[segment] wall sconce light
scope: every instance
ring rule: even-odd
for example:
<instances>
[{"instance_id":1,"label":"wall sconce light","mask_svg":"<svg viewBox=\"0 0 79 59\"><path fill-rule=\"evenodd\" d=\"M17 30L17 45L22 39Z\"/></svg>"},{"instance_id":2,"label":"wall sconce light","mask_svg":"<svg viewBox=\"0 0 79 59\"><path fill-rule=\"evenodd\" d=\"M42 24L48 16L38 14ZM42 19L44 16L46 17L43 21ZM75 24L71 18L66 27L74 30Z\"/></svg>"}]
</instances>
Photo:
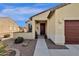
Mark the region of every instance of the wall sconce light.
<instances>
[{"instance_id":1,"label":"wall sconce light","mask_svg":"<svg viewBox=\"0 0 79 59\"><path fill-rule=\"evenodd\" d=\"M38 27L37 28L38 30Z\"/></svg>"}]
</instances>

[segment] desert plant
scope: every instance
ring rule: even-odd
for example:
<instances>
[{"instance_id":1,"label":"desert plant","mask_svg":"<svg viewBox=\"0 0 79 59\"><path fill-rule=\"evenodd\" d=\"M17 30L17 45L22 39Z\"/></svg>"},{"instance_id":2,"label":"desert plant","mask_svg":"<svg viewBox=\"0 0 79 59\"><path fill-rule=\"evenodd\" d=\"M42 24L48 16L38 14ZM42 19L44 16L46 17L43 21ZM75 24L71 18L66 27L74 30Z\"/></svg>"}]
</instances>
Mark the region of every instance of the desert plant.
<instances>
[{"instance_id":1,"label":"desert plant","mask_svg":"<svg viewBox=\"0 0 79 59\"><path fill-rule=\"evenodd\" d=\"M4 38L6 38L10 37L10 34L6 34L5 33Z\"/></svg>"},{"instance_id":2,"label":"desert plant","mask_svg":"<svg viewBox=\"0 0 79 59\"><path fill-rule=\"evenodd\" d=\"M16 44L21 43L25 40L24 39L23 37L20 37L16 38L14 42Z\"/></svg>"},{"instance_id":3,"label":"desert plant","mask_svg":"<svg viewBox=\"0 0 79 59\"><path fill-rule=\"evenodd\" d=\"M1 42L0 43L0 56L1 56L5 55L6 51L5 49L7 45Z\"/></svg>"}]
</instances>

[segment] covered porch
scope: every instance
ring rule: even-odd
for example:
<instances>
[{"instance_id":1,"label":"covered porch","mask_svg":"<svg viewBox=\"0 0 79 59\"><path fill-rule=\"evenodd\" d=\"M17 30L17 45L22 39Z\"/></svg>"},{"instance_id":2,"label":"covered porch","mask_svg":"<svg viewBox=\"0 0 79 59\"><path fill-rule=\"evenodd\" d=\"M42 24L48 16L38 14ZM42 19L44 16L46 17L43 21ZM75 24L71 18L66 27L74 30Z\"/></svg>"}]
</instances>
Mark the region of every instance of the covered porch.
<instances>
[{"instance_id":1,"label":"covered porch","mask_svg":"<svg viewBox=\"0 0 79 59\"><path fill-rule=\"evenodd\" d=\"M35 34L39 35L37 36L42 36L46 35L47 22L47 20L36 20L35 23Z\"/></svg>"}]
</instances>

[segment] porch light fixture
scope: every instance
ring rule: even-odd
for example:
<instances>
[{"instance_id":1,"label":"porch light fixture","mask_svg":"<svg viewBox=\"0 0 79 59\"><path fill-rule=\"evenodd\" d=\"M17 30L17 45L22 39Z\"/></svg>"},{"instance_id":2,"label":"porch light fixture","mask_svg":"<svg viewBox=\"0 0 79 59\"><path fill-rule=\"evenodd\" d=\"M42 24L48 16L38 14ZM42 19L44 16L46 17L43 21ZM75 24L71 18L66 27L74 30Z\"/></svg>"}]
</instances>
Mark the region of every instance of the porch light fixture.
<instances>
[{"instance_id":1,"label":"porch light fixture","mask_svg":"<svg viewBox=\"0 0 79 59\"><path fill-rule=\"evenodd\" d=\"M57 21L59 22L57 23L62 24L62 21L60 20Z\"/></svg>"}]
</instances>

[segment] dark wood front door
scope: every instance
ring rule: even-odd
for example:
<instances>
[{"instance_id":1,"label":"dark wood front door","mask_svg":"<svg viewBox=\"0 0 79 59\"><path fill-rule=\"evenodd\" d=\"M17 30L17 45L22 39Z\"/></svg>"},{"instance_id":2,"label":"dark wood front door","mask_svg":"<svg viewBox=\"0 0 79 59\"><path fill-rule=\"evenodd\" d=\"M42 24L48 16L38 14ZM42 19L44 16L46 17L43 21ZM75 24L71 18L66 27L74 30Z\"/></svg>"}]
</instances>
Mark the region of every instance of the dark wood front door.
<instances>
[{"instance_id":1,"label":"dark wood front door","mask_svg":"<svg viewBox=\"0 0 79 59\"><path fill-rule=\"evenodd\" d=\"M40 35L44 35L45 33L45 23L40 23Z\"/></svg>"},{"instance_id":2,"label":"dark wood front door","mask_svg":"<svg viewBox=\"0 0 79 59\"><path fill-rule=\"evenodd\" d=\"M68 44L79 44L79 20L66 20L65 23L65 43Z\"/></svg>"}]
</instances>

